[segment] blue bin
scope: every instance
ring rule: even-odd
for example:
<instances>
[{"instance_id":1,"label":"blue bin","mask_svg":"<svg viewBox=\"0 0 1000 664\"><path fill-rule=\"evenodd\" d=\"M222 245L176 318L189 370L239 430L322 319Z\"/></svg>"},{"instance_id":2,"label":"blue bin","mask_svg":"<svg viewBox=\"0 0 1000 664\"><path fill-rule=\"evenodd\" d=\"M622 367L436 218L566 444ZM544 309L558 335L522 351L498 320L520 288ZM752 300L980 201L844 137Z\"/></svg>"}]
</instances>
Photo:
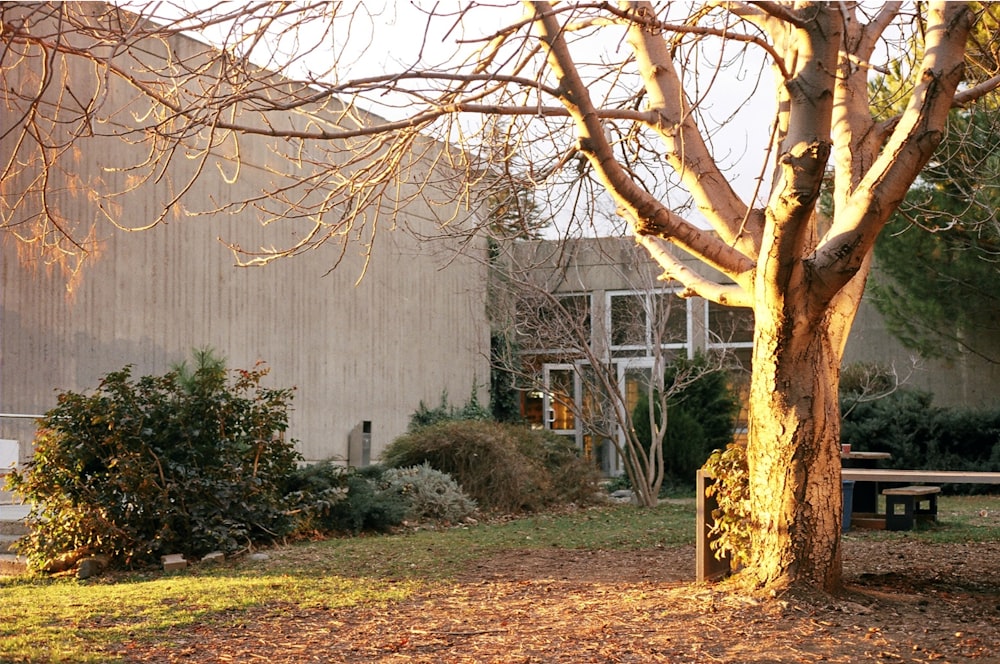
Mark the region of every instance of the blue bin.
<instances>
[{"instance_id":1,"label":"blue bin","mask_svg":"<svg viewBox=\"0 0 1000 664\"><path fill-rule=\"evenodd\" d=\"M853 510L853 493L855 481L851 480L842 480L843 509L842 528L842 533L847 533L851 527L851 514Z\"/></svg>"}]
</instances>

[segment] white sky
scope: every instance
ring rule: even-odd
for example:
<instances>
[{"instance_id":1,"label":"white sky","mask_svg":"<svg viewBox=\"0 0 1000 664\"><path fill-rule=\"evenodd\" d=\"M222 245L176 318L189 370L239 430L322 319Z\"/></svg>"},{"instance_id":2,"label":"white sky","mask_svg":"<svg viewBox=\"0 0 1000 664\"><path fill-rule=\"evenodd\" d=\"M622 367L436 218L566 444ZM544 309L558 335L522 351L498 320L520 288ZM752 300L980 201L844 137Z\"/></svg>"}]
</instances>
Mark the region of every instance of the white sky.
<instances>
[{"instance_id":1,"label":"white sky","mask_svg":"<svg viewBox=\"0 0 1000 664\"><path fill-rule=\"evenodd\" d=\"M402 71L420 62L431 67L454 61L456 55L470 52L477 44L457 44L458 39L474 40L491 34L500 27L512 23L523 15L519 3L503 7L487 7L471 12L462 23L452 26L454 20L435 19L429 38L424 40L428 11L444 14L456 14L465 4L457 2L395 2L391 0L373 0L360 3L343 2L331 35L304 32L295 45L269 42L268 47L282 49L292 56L309 53L309 57L302 60L300 71L318 74L329 71L333 60L337 62L336 76L339 80ZM716 122L717 126L708 128L713 134L711 141L718 159L738 192L748 200L753 194L767 144L774 103L767 71L760 87L754 92L762 61L738 60L715 77L715 63L706 57L703 72L699 71L699 85L713 88L701 110L707 120ZM201 8L218 5L210 0L180 0L176 2L150 3L143 0L132 0L132 4L141 5L163 16L176 16L185 8ZM388 96L376 98L369 110L388 119L398 119L409 110ZM604 30L609 36L595 42L613 63L629 48L621 42L621 31L614 35ZM582 55L593 61L601 57L601 53L588 52ZM207 36L210 41L221 42L220 34ZM750 49L751 57L762 57L757 49ZM450 35L442 34L451 27ZM738 113L736 121L729 118Z\"/></svg>"}]
</instances>

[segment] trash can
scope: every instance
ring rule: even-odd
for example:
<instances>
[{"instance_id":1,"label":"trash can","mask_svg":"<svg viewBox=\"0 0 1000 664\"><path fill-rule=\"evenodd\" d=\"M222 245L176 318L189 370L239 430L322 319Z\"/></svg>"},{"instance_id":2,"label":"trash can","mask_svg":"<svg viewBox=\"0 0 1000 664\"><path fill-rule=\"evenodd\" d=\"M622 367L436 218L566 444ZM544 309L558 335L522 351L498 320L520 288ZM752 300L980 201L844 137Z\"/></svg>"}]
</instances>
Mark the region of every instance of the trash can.
<instances>
[{"instance_id":1,"label":"trash can","mask_svg":"<svg viewBox=\"0 0 1000 664\"><path fill-rule=\"evenodd\" d=\"M847 533L851 527L851 514L853 510L853 494L855 481L851 480L842 480L843 509L842 526L842 532Z\"/></svg>"}]
</instances>

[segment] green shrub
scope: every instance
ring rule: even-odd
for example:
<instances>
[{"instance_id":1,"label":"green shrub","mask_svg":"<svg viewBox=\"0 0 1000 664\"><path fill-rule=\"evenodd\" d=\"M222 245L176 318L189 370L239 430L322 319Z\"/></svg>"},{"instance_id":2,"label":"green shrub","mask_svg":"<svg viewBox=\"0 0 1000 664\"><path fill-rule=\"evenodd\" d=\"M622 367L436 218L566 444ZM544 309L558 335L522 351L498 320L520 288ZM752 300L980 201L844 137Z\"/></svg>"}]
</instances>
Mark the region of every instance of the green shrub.
<instances>
[{"instance_id":1,"label":"green shrub","mask_svg":"<svg viewBox=\"0 0 1000 664\"><path fill-rule=\"evenodd\" d=\"M478 390L475 384L469 399L463 406L459 407L449 404L447 392L442 392L440 404L434 408L428 408L424 402L420 402L418 408L410 417L408 431L413 432L425 427L443 422L456 421L488 421L493 420L491 410L479 403L477 394Z\"/></svg>"},{"instance_id":2,"label":"green shrub","mask_svg":"<svg viewBox=\"0 0 1000 664\"><path fill-rule=\"evenodd\" d=\"M713 450L725 447L732 440L739 404L731 387L729 372L709 368L707 356L699 355L692 360L681 360L668 367L665 373L664 384L670 392L667 401L667 429L664 436L663 449L665 472L667 479L674 483L689 486L693 483L695 474ZM633 411L633 426L638 439L648 454L651 444L650 409L648 393L642 392ZM679 378L684 381L693 373L699 374L690 384L678 389L671 388ZM663 421L658 404L654 409L656 421Z\"/></svg>"},{"instance_id":3,"label":"green shrub","mask_svg":"<svg viewBox=\"0 0 1000 664\"><path fill-rule=\"evenodd\" d=\"M333 530L328 518L335 506L346 500L348 492L346 477L347 469L328 461L323 461L318 463L306 465L293 471L286 481L286 491L285 500L287 513L293 517L293 531L298 533L325 532Z\"/></svg>"},{"instance_id":4,"label":"green shrub","mask_svg":"<svg viewBox=\"0 0 1000 664\"><path fill-rule=\"evenodd\" d=\"M730 443L725 450L714 450L703 467L715 480L706 490L707 497L716 499L717 506L712 513L712 525L709 531L711 548L720 559L727 555L730 557L730 567L734 570L748 563L751 543L751 526L748 465L745 446L738 443Z\"/></svg>"},{"instance_id":5,"label":"green shrub","mask_svg":"<svg viewBox=\"0 0 1000 664\"><path fill-rule=\"evenodd\" d=\"M407 501L397 491L381 487L376 476L351 473L347 475L347 499L337 503L329 513L329 523L335 531L349 531L357 534L364 531L385 531L402 523L407 512Z\"/></svg>"},{"instance_id":6,"label":"green shrub","mask_svg":"<svg viewBox=\"0 0 1000 664\"><path fill-rule=\"evenodd\" d=\"M419 521L429 520L456 523L476 512L476 503L466 495L456 481L449 475L433 468L426 464L404 468L389 468L382 475L382 484L403 497L407 504L406 518Z\"/></svg>"},{"instance_id":7,"label":"green shrub","mask_svg":"<svg viewBox=\"0 0 1000 664\"><path fill-rule=\"evenodd\" d=\"M286 499L289 513L296 516L296 531L325 533L340 532L385 531L401 523L407 513L408 501L394 488L385 486L382 478L383 468L375 466L358 469L339 466L327 460L298 469L292 474L287 484L288 492Z\"/></svg>"},{"instance_id":8,"label":"green shrub","mask_svg":"<svg viewBox=\"0 0 1000 664\"><path fill-rule=\"evenodd\" d=\"M92 395L68 392L58 396L58 405L41 419L33 458L24 471L11 476L11 487L32 504L33 532L17 545L34 568L46 568L53 560L77 553L106 555L114 565L133 565L156 561L161 554L180 553L196 556L215 550L232 552L254 542L269 541L288 532L291 524L283 509L283 485L298 459L292 444L282 440L292 390L263 388L260 384L267 371L261 367L236 372L236 380L229 385L225 368L208 362L181 383L178 372L132 379L130 367L106 375Z\"/></svg>"},{"instance_id":9,"label":"green shrub","mask_svg":"<svg viewBox=\"0 0 1000 664\"><path fill-rule=\"evenodd\" d=\"M571 444L555 436L532 431L520 426L473 420L469 421L446 421L420 428L397 439L383 452L382 462L391 467L405 467L426 464L453 477L467 494L483 509L501 512L534 511L551 505L580 500L591 500L596 491L597 472L577 455Z\"/></svg>"}]
</instances>

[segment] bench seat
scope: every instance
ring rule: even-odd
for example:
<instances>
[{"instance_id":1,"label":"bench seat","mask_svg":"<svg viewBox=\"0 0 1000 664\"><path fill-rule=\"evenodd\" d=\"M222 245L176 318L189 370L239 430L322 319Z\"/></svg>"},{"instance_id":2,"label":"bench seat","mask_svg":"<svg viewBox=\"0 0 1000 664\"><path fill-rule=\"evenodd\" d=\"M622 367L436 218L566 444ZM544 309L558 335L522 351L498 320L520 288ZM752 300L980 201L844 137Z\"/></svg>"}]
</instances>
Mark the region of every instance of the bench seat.
<instances>
[{"instance_id":1,"label":"bench seat","mask_svg":"<svg viewBox=\"0 0 1000 664\"><path fill-rule=\"evenodd\" d=\"M962 471L910 470L873 468L843 468L841 472L842 479L863 482L900 482L910 484L928 483L937 484L959 483L968 484L1000 484L1000 472Z\"/></svg>"},{"instance_id":2,"label":"bench seat","mask_svg":"<svg viewBox=\"0 0 1000 664\"><path fill-rule=\"evenodd\" d=\"M886 500L886 530L899 531L912 529L916 519L931 521L937 521L937 497L941 490L939 486L914 485L887 489L881 491Z\"/></svg>"}]
</instances>

